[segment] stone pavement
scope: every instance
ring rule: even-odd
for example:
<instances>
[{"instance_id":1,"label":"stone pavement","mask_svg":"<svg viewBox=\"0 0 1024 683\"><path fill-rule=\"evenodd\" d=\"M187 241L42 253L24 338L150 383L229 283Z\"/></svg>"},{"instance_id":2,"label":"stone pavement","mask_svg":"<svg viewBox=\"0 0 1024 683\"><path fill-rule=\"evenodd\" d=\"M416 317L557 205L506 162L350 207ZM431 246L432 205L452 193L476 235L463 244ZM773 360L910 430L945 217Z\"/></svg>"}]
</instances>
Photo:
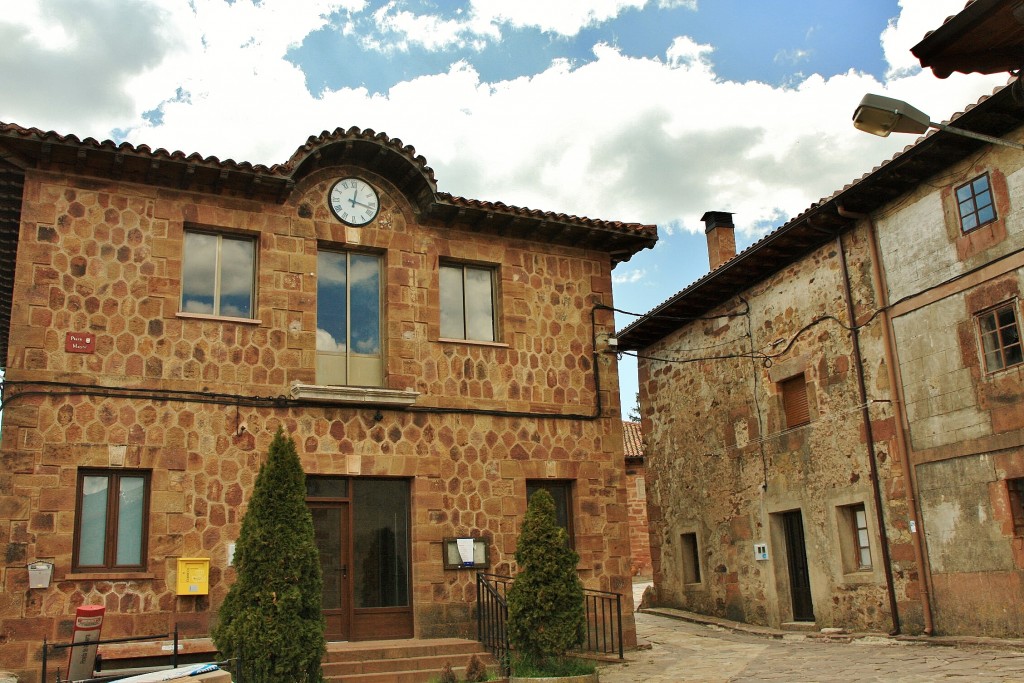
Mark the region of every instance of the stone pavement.
<instances>
[{"instance_id":1,"label":"stone pavement","mask_svg":"<svg viewBox=\"0 0 1024 683\"><path fill-rule=\"evenodd\" d=\"M639 612L635 616L639 640L651 648L627 653L625 663L602 666L600 676L601 683L675 683L679 682L734 683L845 683L860 682L925 683L933 681L961 681L965 683L999 683L1024 680L1024 649L977 646L940 646L879 636L860 637L848 642L832 641L796 633L780 638L735 631L715 624L695 623L656 614ZM635 588L637 605L646 583Z\"/></svg>"}]
</instances>

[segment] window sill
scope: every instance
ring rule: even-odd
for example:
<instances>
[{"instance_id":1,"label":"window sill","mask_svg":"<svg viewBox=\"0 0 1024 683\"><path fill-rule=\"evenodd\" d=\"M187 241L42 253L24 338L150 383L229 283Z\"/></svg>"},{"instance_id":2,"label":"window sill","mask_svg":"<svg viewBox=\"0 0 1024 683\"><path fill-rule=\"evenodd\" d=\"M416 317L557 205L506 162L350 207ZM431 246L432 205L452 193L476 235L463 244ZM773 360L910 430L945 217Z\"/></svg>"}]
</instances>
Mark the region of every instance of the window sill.
<instances>
[{"instance_id":1,"label":"window sill","mask_svg":"<svg viewBox=\"0 0 1024 683\"><path fill-rule=\"evenodd\" d=\"M76 572L65 574L61 580L66 581L122 581L127 580L132 581L151 580L156 578L154 573L148 572L133 572L121 570L122 571L104 572Z\"/></svg>"},{"instance_id":2,"label":"window sill","mask_svg":"<svg viewBox=\"0 0 1024 683\"><path fill-rule=\"evenodd\" d=\"M263 322L259 319L244 318L193 313L178 311L176 317L180 318L206 320L220 322L226 322L255 325L259 325Z\"/></svg>"},{"instance_id":3,"label":"window sill","mask_svg":"<svg viewBox=\"0 0 1024 683\"><path fill-rule=\"evenodd\" d=\"M445 343L471 345L499 348L510 348L509 344L502 342L498 342L478 340L447 338L442 337L437 339L438 342Z\"/></svg>"},{"instance_id":4,"label":"window sill","mask_svg":"<svg viewBox=\"0 0 1024 683\"><path fill-rule=\"evenodd\" d=\"M290 393L293 399L344 405L407 407L415 403L420 394L420 392L367 387L335 386L304 384L296 382L292 384Z\"/></svg>"}]
</instances>

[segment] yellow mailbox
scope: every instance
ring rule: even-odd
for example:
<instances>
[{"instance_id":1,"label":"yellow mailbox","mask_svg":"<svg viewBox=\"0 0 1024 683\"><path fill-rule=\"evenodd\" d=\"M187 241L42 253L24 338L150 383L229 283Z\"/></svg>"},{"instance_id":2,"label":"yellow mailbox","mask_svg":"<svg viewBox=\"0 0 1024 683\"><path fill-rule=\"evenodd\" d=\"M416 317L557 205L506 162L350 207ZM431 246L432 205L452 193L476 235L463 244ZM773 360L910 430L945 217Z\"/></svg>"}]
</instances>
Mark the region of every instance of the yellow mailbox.
<instances>
[{"instance_id":1,"label":"yellow mailbox","mask_svg":"<svg viewBox=\"0 0 1024 683\"><path fill-rule=\"evenodd\" d=\"M177 582L176 595L209 595L209 574L210 558L179 558L177 562Z\"/></svg>"}]
</instances>

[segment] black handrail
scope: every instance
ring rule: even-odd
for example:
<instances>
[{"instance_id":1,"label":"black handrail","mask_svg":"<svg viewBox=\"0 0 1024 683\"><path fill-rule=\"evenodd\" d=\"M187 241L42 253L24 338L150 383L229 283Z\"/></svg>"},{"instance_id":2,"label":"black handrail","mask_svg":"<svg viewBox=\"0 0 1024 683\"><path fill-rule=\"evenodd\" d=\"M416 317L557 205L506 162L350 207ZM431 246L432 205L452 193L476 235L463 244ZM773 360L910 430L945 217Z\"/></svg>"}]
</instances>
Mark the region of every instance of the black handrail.
<instances>
[{"instance_id":1,"label":"black handrail","mask_svg":"<svg viewBox=\"0 0 1024 683\"><path fill-rule=\"evenodd\" d=\"M507 628L508 609L506 599L507 585L512 581L506 577L479 572L477 576L477 613L478 639L491 654L495 657L504 676L510 675L510 649Z\"/></svg>"},{"instance_id":2,"label":"black handrail","mask_svg":"<svg viewBox=\"0 0 1024 683\"><path fill-rule=\"evenodd\" d=\"M616 655L620 659L624 659L624 646L622 628L622 594L590 589L584 589L584 602L586 610L586 633L583 644L578 651L586 653L605 655ZM506 598L507 592L514 579L512 577L482 573L477 573L477 605L478 640L500 661L506 667L509 649L506 623L508 614Z\"/></svg>"}]
</instances>

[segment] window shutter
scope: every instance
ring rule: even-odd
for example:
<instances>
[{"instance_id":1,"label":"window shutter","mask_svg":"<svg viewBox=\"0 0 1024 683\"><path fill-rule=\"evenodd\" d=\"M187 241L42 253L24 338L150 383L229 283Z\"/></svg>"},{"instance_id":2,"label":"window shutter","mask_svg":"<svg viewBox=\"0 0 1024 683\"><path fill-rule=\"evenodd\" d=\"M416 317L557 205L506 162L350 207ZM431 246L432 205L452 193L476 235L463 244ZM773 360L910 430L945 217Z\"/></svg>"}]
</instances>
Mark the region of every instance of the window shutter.
<instances>
[{"instance_id":1,"label":"window shutter","mask_svg":"<svg viewBox=\"0 0 1024 683\"><path fill-rule=\"evenodd\" d=\"M807 395L805 375L801 374L780 382L787 429L810 423L809 407Z\"/></svg>"}]
</instances>

